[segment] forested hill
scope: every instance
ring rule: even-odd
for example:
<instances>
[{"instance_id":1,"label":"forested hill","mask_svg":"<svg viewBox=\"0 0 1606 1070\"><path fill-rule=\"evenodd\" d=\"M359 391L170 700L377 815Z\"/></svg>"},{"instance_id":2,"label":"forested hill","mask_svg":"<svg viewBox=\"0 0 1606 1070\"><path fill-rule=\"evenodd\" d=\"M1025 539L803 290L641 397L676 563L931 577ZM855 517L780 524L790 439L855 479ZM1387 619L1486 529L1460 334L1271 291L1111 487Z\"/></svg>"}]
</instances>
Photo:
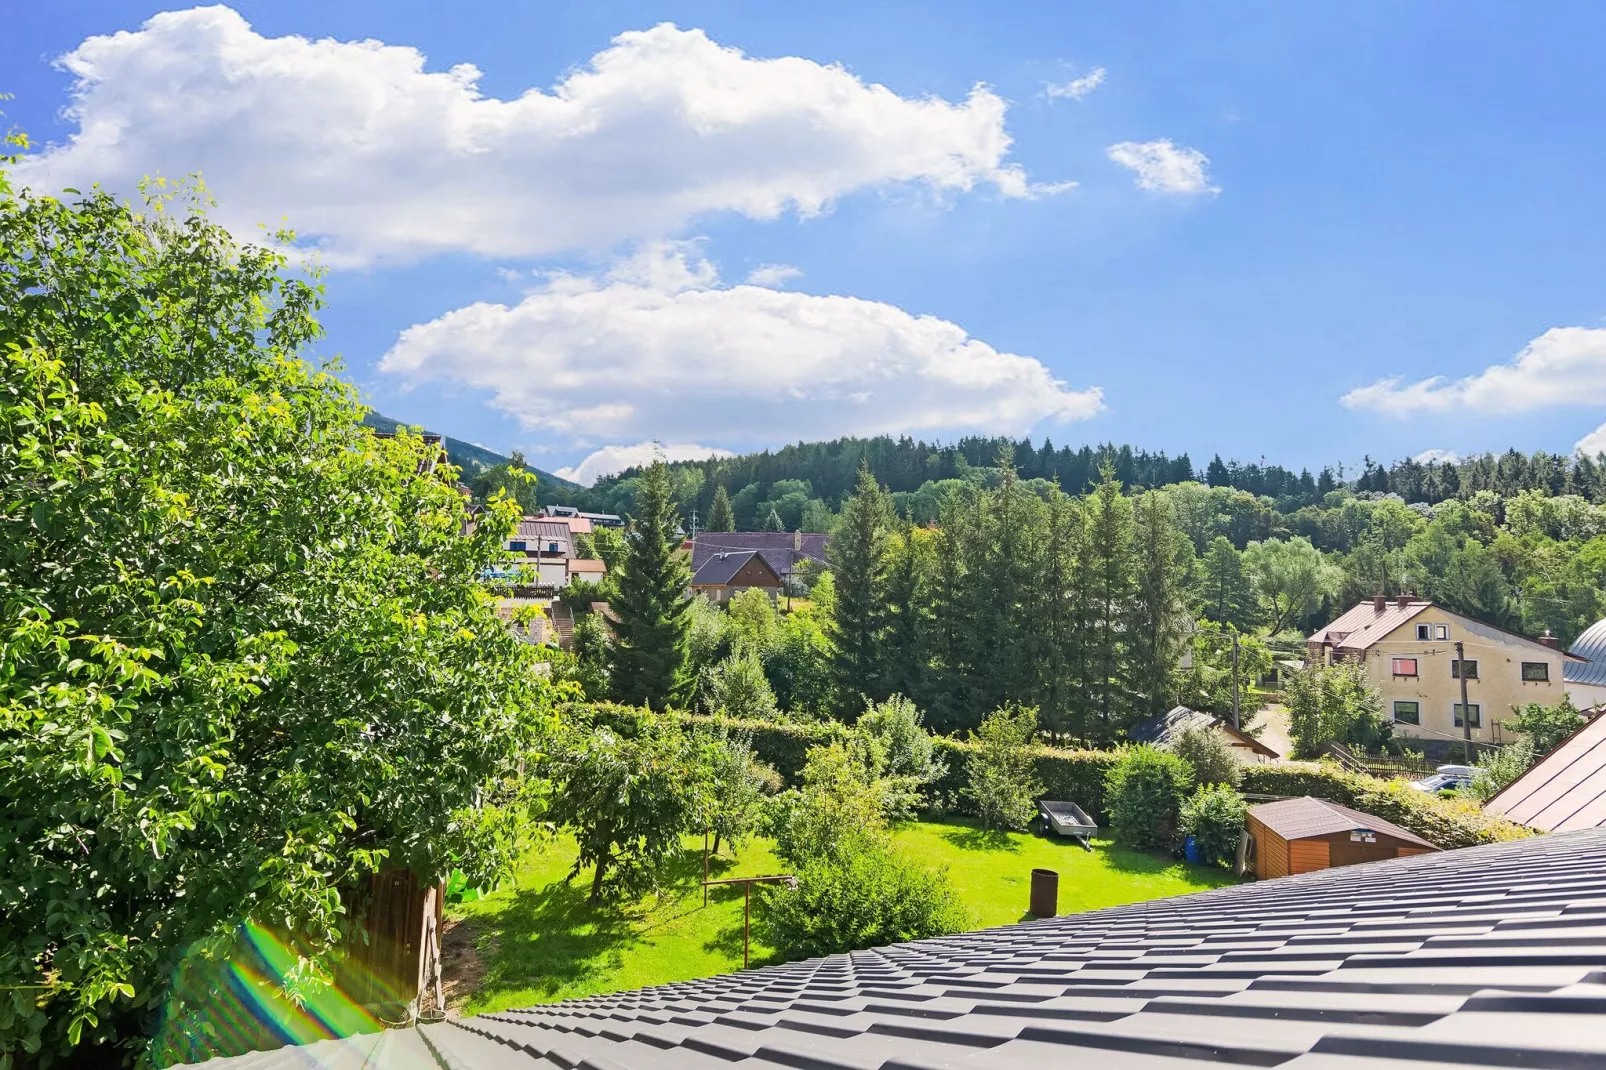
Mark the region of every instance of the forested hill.
<instances>
[{"instance_id":1,"label":"forested hill","mask_svg":"<svg viewBox=\"0 0 1606 1070\"><path fill-rule=\"evenodd\" d=\"M1282 513L1320 502L1334 489L1396 494L1407 502L1434 504L1488 490L1504 498L1531 489L1551 495L1576 494L1593 501L1606 501L1606 472L1601 459L1511 450L1452 461L1400 460L1386 467L1367 458L1358 472L1331 465L1314 474L1265 462L1224 461L1218 454L1199 469L1186 453L1174 457L1122 445L1064 447L1007 438L969 437L947 445L885 436L794 444L775 450L673 465L683 482L683 502L693 502L705 516L717 485L726 486L741 526L759 526L769 517L765 503L797 495L835 509L851 489L861 462L895 495L914 494L933 482L974 477L976 469L994 468L1002 448L1011 448L1019 478L1055 480L1065 492L1081 495L1098 482L1101 465L1110 463L1119 482L1130 488L1156 487L1192 480L1271 498ZM627 509L639 469L601 479L585 497L594 507L614 512Z\"/></svg>"},{"instance_id":2,"label":"forested hill","mask_svg":"<svg viewBox=\"0 0 1606 1070\"><path fill-rule=\"evenodd\" d=\"M443 435L443 444L451 463L461 469L463 482L471 482L473 477L488 469L507 464L508 457L469 442ZM574 483L550 473L525 464L525 468L537 477L537 495L541 504L552 502L567 503L572 499L585 494L585 489ZM393 433L401 422L370 410L363 420L365 424L381 432Z\"/></svg>"}]
</instances>

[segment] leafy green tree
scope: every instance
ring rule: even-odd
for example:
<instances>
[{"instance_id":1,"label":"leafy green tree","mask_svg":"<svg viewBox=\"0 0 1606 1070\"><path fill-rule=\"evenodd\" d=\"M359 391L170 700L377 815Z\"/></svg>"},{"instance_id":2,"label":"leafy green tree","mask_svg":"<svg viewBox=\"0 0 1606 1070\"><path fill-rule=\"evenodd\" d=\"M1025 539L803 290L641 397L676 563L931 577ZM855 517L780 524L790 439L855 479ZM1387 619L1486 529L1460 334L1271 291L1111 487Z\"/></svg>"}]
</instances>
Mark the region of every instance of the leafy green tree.
<instances>
[{"instance_id":1,"label":"leafy green tree","mask_svg":"<svg viewBox=\"0 0 1606 1070\"><path fill-rule=\"evenodd\" d=\"M533 515L540 509L537 500L537 478L527 467L524 456L520 451L514 450L506 463L487 468L474 477L469 486L476 499L481 502L488 502L500 494L510 499L516 503L522 515Z\"/></svg>"},{"instance_id":2,"label":"leafy green tree","mask_svg":"<svg viewBox=\"0 0 1606 1070\"><path fill-rule=\"evenodd\" d=\"M778 856L798 866L815 858L840 858L863 842L858 837L881 837L886 827L886 786L875 770L873 751L839 739L828 745L810 748L806 757L802 786L776 796L772 824Z\"/></svg>"},{"instance_id":3,"label":"leafy green tree","mask_svg":"<svg viewBox=\"0 0 1606 1070\"><path fill-rule=\"evenodd\" d=\"M732 647L732 624L728 614L706 598L693 597L688 608L686 675L689 682L685 701L689 707L713 712L711 693L714 669L730 655Z\"/></svg>"},{"instance_id":4,"label":"leafy green tree","mask_svg":"<svg viewBox=\"0 0 1606 1070\"><path fill-rule=\"evenodd\" d=\"M1536 757L1534 740L1530 737L1523 737L1508 745L1486 751L1478 756L1470 789L1470 793L1480 802L1486 802L1519 777L1532 765Z\"/></svg>"},{"instance_id":5,"label":"leafy green tree","mask_svg":"<svg viewBox=\"0 0 1606 1070\"><path fill-rule=\"evenodd\" d=\"M607 631L599 614L589 611L575 617L573 633L573 646L575 678L580 685L585 697L593 701L602 701L609 694L609 657Z\"/></svg>"},{"instance_id":6,"label":"leafy green tree","mask_svg":"<svg viewBox=\"0 0 1606 1070\"><path fill-rule=\"evenodd\" d=\"M1230 865L1235 861L1238 846L1244 830L1247 816L1247 806L1242 796L1232 787L1224 783L1209 783L1201 781L1201 786L1182 803L1179 821L1182 836L1193 837L1202 862L1207 865Z\"/></svg>"},{"instance_id":7,"label":"leafy green tree","mask_svg":"<svg viewBox=\"0 0 1606 1070\"><path fill-rule=\"evenodd\" d=\"M763 664L758 654L750 649L740 649L715 668L709 689L709 703L716 712L743 719L768 719L777 716L776 698L765 675Z\"/></svg>"},{"instance_id":8,"label":"leafy green tree","mask_svg":"<svg viewBox=\"0 0 1606 1070\"><path fill-rule=\"evenodd\" d=\"M1179 701L1190 708L1215 715L1228 723L1232 723L1234 673L1233 666L1233 634L1230 628L1207 620L1196 621L1192 638L1190 663L1180 676ZM1240 727L1252 731L1259 711L1265 706L1265 695L1253 685L1272 670L1275 659L1265 641L1254 635L1238 635L1237 688Z\"/></svg>"},{"instance_id":9,"label":"leafy green tree","mask_svg":"<svg viewBox=\"0 0 1606 1070\"><path fill-rule=\"evenodd\" d=\"M637 507L616 582L618 594L611 604L617 615L611 672L614 694L622 701L660 708L689 689L685 667L690 573L679 549L678 527L672 499L668 467L661 459L648 468L638 487Z\"/></svg>"},{"instance_id":10,"label":"leafy green tree","mask_svg":"<svg viewBox=\"0 0 1606 1070\"><path fill-rule=\"evenodd\" d=\"M355 924L340 896L382 869L407 869L427 882L460 868L474 884L494 883L517 858L531 791L519 772L552 722L536 653L499 620L478 576L503 560L518 506L495 503L472 529L452 471L414 434L380 440L363 426L355 390L301 358L318 336L319 290L273 251L235 244L194 199L129 205L99 191L68 202L24 191L0 193L0 594L4 638L0 649L0 987L0 1063L174 1061L179 1051L145 1045L153 1020L186 1021L247 923L294 943L285 983L295 997L312 997ZM187 1056L231 1052L197 1037Z\"/></svg>"},{"instance_id":11,"label":"leafy green tree","mask_svg":"<svg viewBox=\"0 0 1606 1070\"><path fill-rule=\"evenodd\" d=\"M1362 666L1352 661L1343 661L1331 665L1315 664L1289 674L1285 688L1285 704L1289 712L1289 731L1296 757L1311 758L1319 755L1324 744L1330 741L1372 749L1384 744L1391 733L1391 725L1383 717L1381 697L1370 683Z\"/></svg>"},{"instance_id":12,"label":"leafy green tree","mask_svg":"<svg viewBox=\"0 0 1606 1070\"><path fill-rule=\"evenodd\" d=\"M1274 635L1312 615L1327 601L1337 594L1343 578L1342 570L1325 560L1308 538L1297 536L1288 539L1270 539L1250 544L1244 553L1244 564L1252 579L1270 624L1268 634Z\"/></svg>"},{"instance_id":13,"label":"leafy green tree","mask_svg":"<svg viewBox=\"0 0 1606 1070\"><path fill-rule=\"evenodd\" d=\"M626 534L618 528L598 527L590 534L590 543L596 559L603 560L609 578L617 576L624 564L626 557Z\"/></svg>"},{"instance_id":14,"label":"leafy green tree","mask_svg":"<svg viewBox=\"0 0 1606 1070\"><path fill-rule=\"evenodd\" d=\"M1193 770L1195 783L1200 786L1224 785L1235 788L1239 785L1243 774L1242 765L1233 748L1218 730L1210 728L1191 728L1186 730L1169 746L1165 748L1184 760Z\"/></svg>"},{"instance_id":15,"label":"leafy green tree","mask_svg":"<svg viewBox=\"0 0 1606 1070\"><path fill-rule=\"evenodd\" d=\"M1259 621L1259 607L1251 580L1244 567L1242 555L1225 536L1218 535L1210 542L1208 551L1200 562L1202 614L1207 619L1220 624L1229 624L1244 633Z\"/></svg>"},{"instance_id":16,"label":"leafy green tree","mask_svg":"<svg viewBox=\"0 0 1606 1070\"><path fill-rule=\"evenodd\" d=\"M832 700L831 647L820 621L822 614L816 611L795 611L782 618L779 640L765 658L764 668L780 708L791 713L825 714L830 708Z\"/></svg>"},{"instance_id":17,"label":"leafy green tree","mask_svg":"<svg viewBox=\"0 0 1606 1070\"><path fill-rule=\"evenodd\" d=\"M750 588L738 593L730 599L726 610L730 618L732 644L737 649L751 652L761 657L766 656L780 640L781 624L775 602L766 591L758 588Z\"/></svg>"},{"instance_id":18,"label":"leafy green tree","mask_svg":"<svg viewBox=\"0 0 1606 1070\"><path fill-rule=\"evenodd\" d=\"M1585 719L1565 694L1557 703L1547 706L1534 701L1513 709L1514 719L1503 722L1505 727L1523 734L1532 745L1534 757L1542 757L1550 752L1585 723Z\"/></svg>"},{"instance_id":19,"label":"leafy green tree","mask_svg":"<svg viewBox=\"0 0 1606 1070\"><path fill-rule=\"evenodd\" d=\"M1012 704L993 710L970 736L974 749L966 765L970 793L976 802L985 828L1024 829L1036 813L1035 801L1044 789L1035 772L1033 748L1037 723L1035 709Z\"/></svg>"},{"instance_id":20,"label":"leafy green tree","mask_svg":"<svg viewBox=\"0 0 1606 1070\"><path fill-rule=\"evenodd\" d=\"M857 715L867 698L882 698L883 642L887 626L888 610L885 598L888 563L888 544L893 518L890 504L882 487L866 469L861 471L855 494L844 503L841 523L827 550L835 582L835 609L826 630L835 648L833 667L837 713L847 719Z\"/></svg>"},{"instance_id":21,"label":"leafy green tree","mask_svg":"<svg viewBox=\"0 0 1606 1070\"><path fill-rule=\"evenodd\" d=\"M1147 745L1127 748L1105 776L1105 805L1116 837L1134 847L1148 848L1169 846L1175 839L1181 807L1193 787L1195 771L1178 755Z\"/></svg>"},{"instance_id":22,"label":"leafy green tree","mask_svg":"<svg viewBox=\"0 0 1606 1070\"><path fill-rule=\"evenodd\" d=\"M570 880L587 867L594 869L589 897L595 902L609 892L637 892L657 886L669 861L679 852L682 834L698 830L698 819L708 813L713 761L707 741L690 735L667 719L648 713L631 725L577 725L553 750L546 769L554 786L547 816L554 825L571 830L579 849Z\"/></svg>"},{"instance_id":23,"label":"leafy green tree","mask_svg":"<svg viewBox=\"0 0 1606 1070\"><path fill-rule=\"evenodd\" d=\"M735 521L731 501L724 484L720 483L716 487L705 530L711 532L730 532L735 530Z\"/></svg>"},{"instance_id":24,"label":"leafy green tree","mask_svg":"<svg viewBox=\"0 0 1606 1070\"><path fill-rule=\"evenodd\" d=\"M713 833L712 850L716 855L723 843L737 848L757 827L765 797L779 789L780 779L776 772L757 758L750 737L742 734L731 734L714 739L705 751L708 764L709 790L706 799L705 827Z\"/></svg>"},{"instance_id":25,"label":"leafy green tree","mask_svg":"<svg viewBox=\"0 0 1606 1070\"><path fill-rule=\"evenodd\" d=\"M933 736L925 729L920 712L908 698L895 694L882 703L870 705L854 727L874 742L878 775L895 783L897 791L908 801L898 804L894 819L912 818L915 811L929 802L927 791L947 773L947 763L937 754Z\"/></svg>"}]
</instances>

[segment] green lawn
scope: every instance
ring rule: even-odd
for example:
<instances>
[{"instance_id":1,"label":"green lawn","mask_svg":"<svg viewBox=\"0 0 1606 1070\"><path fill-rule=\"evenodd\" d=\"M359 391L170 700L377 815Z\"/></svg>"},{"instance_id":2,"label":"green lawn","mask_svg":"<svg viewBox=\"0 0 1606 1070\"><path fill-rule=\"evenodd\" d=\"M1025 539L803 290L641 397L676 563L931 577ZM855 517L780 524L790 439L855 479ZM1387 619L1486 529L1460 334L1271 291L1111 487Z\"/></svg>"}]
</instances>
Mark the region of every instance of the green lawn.
<instances>
[{"instance_id":1,"label":"green lawn","mask_svg":"<svg viewBox=\"0 0 1606 1070\"><path fill-rule=\"evenodd\" d=\"M448 913L471 928L480 969L464 979L468 993L464 1013L477 1013L706 976L742 968L743 901L740 888L714 889L709 907L702 904L700 839L679 865L672 889L637 903L591 905L586 898L589 881L563 882L574 857L572 841L561 837L528 855L511 886L476 902L452 907ZM1233 882L1227 872L1194 866L1097 841L1091 853L1072 842L1020 834L985 833L968 821L917 822L896 831L897 847L930 864L946 866L978 929L1024 919L1031 868L1044 867L1059 871L1061 913L1186 893ZM786 872L765 840L751 840L734 859L727 855L713 861L714 876L732 877ZM754 940L752 962L763 965L771 951Z\"/></svg>"}]
</instances>

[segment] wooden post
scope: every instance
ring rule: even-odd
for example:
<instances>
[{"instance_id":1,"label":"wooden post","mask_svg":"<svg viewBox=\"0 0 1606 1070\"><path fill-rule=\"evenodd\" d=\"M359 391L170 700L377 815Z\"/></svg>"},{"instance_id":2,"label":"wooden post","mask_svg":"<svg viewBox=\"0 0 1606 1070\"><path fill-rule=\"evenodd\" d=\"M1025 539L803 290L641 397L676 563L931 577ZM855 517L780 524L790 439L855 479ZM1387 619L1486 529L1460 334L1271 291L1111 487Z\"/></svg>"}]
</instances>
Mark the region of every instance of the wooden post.
<instances>
[{"instance_id":1,"label":"wooden post","mask_svg":"<svg viewBox=\"0 0 1606 1070\"><path fill-rule=\"evenodd\" d=\"M704 906L708 906L709 898L708 884L709 874L709 831L705 826L704 876L703 886L704 890Z\"/></svg>"},{"instance_id":2,"label":"wooden post","mask_svg":"<svg viewBox=\"0 0 1606 1070\"><path fill-rule=\"evenodd\" d=\"M748 969L749 963L750 906L750 894L752 881L743 882L744 890L744 969Z\"/></svg>"},{"instance_id":3,"label":"wooden post","mask_svg":"<svg viewBox=\"0 0 1606 1070\"><path fill-rule=\"evenodd\" d=\"M1457 640L1455 644L1457 661L1457 671L1460 681L1460 685L1464 738L1464 749L1463 762L1468 765L1473 765L1472 736L1468 698L1467 676L1463 642Z\"/></svg>"}]
</instances>

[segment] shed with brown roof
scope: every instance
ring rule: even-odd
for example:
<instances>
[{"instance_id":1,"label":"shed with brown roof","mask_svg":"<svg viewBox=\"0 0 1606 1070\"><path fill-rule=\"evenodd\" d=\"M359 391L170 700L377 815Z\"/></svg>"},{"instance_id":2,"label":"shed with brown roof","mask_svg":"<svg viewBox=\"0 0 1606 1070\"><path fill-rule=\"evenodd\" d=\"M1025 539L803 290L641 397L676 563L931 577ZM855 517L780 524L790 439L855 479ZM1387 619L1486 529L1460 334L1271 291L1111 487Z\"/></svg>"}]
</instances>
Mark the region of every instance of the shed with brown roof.
<instances>
[{"instance_id":1,"label":"shed with brown roof","mask_svg":"<svg viewBox=\"0 0 1606 1070\"><path fill-rule=\"evenodd\" d=\"M1255 867L1258 878L1265 879L1396 857L1433 852L1439 849L1415 834L1382 819L1330 801L1307 796L1263 804L1249 809L1246 827L1255 845Z\"/></svg>"}]
</instances>

